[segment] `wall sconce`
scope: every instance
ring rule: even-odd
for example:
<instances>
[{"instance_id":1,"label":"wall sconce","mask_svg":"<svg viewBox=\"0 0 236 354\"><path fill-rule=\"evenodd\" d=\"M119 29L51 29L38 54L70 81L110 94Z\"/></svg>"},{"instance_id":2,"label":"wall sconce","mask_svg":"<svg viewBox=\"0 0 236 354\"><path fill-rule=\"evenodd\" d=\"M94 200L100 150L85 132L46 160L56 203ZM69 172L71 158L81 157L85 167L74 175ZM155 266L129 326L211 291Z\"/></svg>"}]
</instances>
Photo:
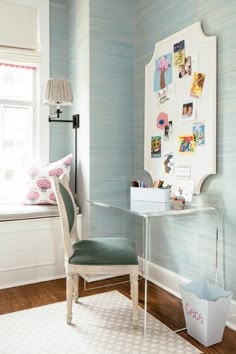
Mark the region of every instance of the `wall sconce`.
<instances>
[{"instance_id":1,"label":"wall sconce","mask_svg":"<svg viewBox=\"0 0 236 354\"><path fill-rule=\"evenodd\" d=\"M79 128L79 114L72 115L72 120L63 120L59 119L60 115L62 112L60 109L61 106L65 106L72 105L73 99L73 95L71 87L69 80L64 79L60 78L52 78L48 80L45 91L43 103L52 106L56 106L56 115L50 115L48 119L49 122L72 123L72 126L75 130L75 144L74 142L75 150L75 155L74 153L75 159L75 197L76 199L77 187L77 128Z\"/></svg>"},{"instance_id":2,"label":"wall sconce","mask_svg":"<svg viewBox=\"0 0 236 354\"><path fill-rule=\"evenodd\" d=\"M48 118L59 118L60 113L62 113L61 109L60 111L60 106L63 106L72 105L73 99L73 95L71 87L69 80L57 78L53 78L48 80L44 96L44 104L48 104L48 105L52 106L56 105L57 107L55 116L51 116Z\"/></svg>"}]
</instances>

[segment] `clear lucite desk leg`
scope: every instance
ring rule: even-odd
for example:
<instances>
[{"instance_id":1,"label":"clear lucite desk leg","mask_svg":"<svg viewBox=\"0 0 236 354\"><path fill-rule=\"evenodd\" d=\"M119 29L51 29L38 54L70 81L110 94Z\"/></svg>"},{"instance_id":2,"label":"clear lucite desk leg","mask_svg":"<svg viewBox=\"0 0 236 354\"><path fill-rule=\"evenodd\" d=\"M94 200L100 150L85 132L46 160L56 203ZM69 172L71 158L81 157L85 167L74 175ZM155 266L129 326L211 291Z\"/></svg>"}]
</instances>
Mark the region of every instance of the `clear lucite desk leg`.
<instances>
[{"instance_id":1,"label":"clear lucite desk leg","mask_svg":"<svg viewBox=\"0 0 236 354\"><path fill-rule=\"evenodd\" d=\"M148 274L148 267L149 253L150 235L150 231L151 227L149 217L145 218L145 222L144 239L145 246L144 261L144 335L146 335L147 327L147 288L148 282L147 284Z\"/></svg>"},{"instance_id":2,"label":"clear lucite desk leg","mask_svg":"<svg viewBox=\"0 0 236 354\"><path fill-rule=\"evenodd\" d=\"M216 232L215 239L216 243L215 248L215 284L219 283L218 282L218 278L219 258L219 228L221 223L220 218L220 216L218 211L215 207L216 221ZM224 288L224 276L223 278L223 284L222 284Z\"/></svg>"}]
</instances>

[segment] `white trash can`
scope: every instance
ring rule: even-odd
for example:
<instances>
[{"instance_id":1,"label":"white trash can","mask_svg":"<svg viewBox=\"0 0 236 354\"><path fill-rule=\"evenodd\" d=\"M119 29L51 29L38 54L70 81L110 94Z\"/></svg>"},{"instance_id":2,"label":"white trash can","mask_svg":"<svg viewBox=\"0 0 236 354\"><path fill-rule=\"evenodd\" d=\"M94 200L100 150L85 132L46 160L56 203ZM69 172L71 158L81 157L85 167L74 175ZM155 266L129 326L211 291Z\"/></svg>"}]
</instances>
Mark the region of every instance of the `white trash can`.
<instances>
[{"instance_id":1,"label":"white trash can","mask_svg":"<svg viewBox=\"0 0 236 354\"><path fill-rule=\"evenodd\" d=\"M208 283L207 279L196 280L184 285L180 285L183 307L187 330L187 333L196 339L206 347L212 345L221 341L223 336L225 325L230 303L232 299L232 292L226 291L222 288Z\"/></svg>"}]
</instances>

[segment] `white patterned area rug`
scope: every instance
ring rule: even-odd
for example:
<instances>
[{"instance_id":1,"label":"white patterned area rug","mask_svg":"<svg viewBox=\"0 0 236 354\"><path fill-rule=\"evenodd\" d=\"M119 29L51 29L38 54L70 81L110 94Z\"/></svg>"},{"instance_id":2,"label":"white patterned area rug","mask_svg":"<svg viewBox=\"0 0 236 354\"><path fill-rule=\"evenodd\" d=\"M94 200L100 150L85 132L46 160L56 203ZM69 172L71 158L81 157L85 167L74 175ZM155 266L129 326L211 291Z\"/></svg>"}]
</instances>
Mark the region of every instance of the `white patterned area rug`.
<instances>
[{"instance_id":1,"label":"white patterned area rug","mask_svg":"<svg viewBox=\"0 0 236 354\"><path fill-rule=\"evenodd\" d=\"M146 337L143 334L143 325L144 311L139 307L140 325L138 329L134 329L131 322L132 310L132 305L131 301L117 291L113 291L104 293L80 298L78 305L73 303L73 322L69 327L66 323L66 302L62 302L31 309L8 314L0 316L0 354L7 354L93 354L101 353L104 354L122 354L155 353L165 354L178 353L182 354L187 353L201 353L196 348L173 332L167 327L152 316L148 314L148 325Z\"/></svg>"}]
</instances>

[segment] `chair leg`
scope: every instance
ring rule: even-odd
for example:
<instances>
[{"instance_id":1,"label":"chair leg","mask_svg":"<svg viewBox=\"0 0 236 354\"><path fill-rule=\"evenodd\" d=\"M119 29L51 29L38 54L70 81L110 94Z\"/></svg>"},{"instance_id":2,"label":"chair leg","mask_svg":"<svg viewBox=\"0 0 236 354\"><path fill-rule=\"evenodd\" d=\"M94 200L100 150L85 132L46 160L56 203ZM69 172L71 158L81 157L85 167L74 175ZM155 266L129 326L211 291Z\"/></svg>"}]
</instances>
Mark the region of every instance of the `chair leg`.
<instances>
[{"instance_id":1,"label":"chair leg","mask_svg":"<svg viewBox=\"0 0 236 354\"><path fill-rule=\"evenodd\" d=\"M77 303L78 303L79 294L78 290L79 286L79 278L78 274L74 274L74 302Z\"/></svg>"},{"instance_id":2,"label":"chair leg","mask_svg":"<svg viewBox=\"0 0 236 354\"><path fill-rule=\"evenodd\" d=\"M130 274L131 295L132 300L133 314L133 325L134 327L138 327L138 274Z\"/></svg>"},{"instance_id":3,"label":"chair leg","mask_svg":"<svg viewBox=\"0 0 236 354\"><path fill-rule=\"evenodd\" d=\"M66 285L66 289L67 307L67 324L71 324L72 318L72 305L73 295L74 279L74 275L72 274L67 274Z\"/></svg>"}]
</instances>

